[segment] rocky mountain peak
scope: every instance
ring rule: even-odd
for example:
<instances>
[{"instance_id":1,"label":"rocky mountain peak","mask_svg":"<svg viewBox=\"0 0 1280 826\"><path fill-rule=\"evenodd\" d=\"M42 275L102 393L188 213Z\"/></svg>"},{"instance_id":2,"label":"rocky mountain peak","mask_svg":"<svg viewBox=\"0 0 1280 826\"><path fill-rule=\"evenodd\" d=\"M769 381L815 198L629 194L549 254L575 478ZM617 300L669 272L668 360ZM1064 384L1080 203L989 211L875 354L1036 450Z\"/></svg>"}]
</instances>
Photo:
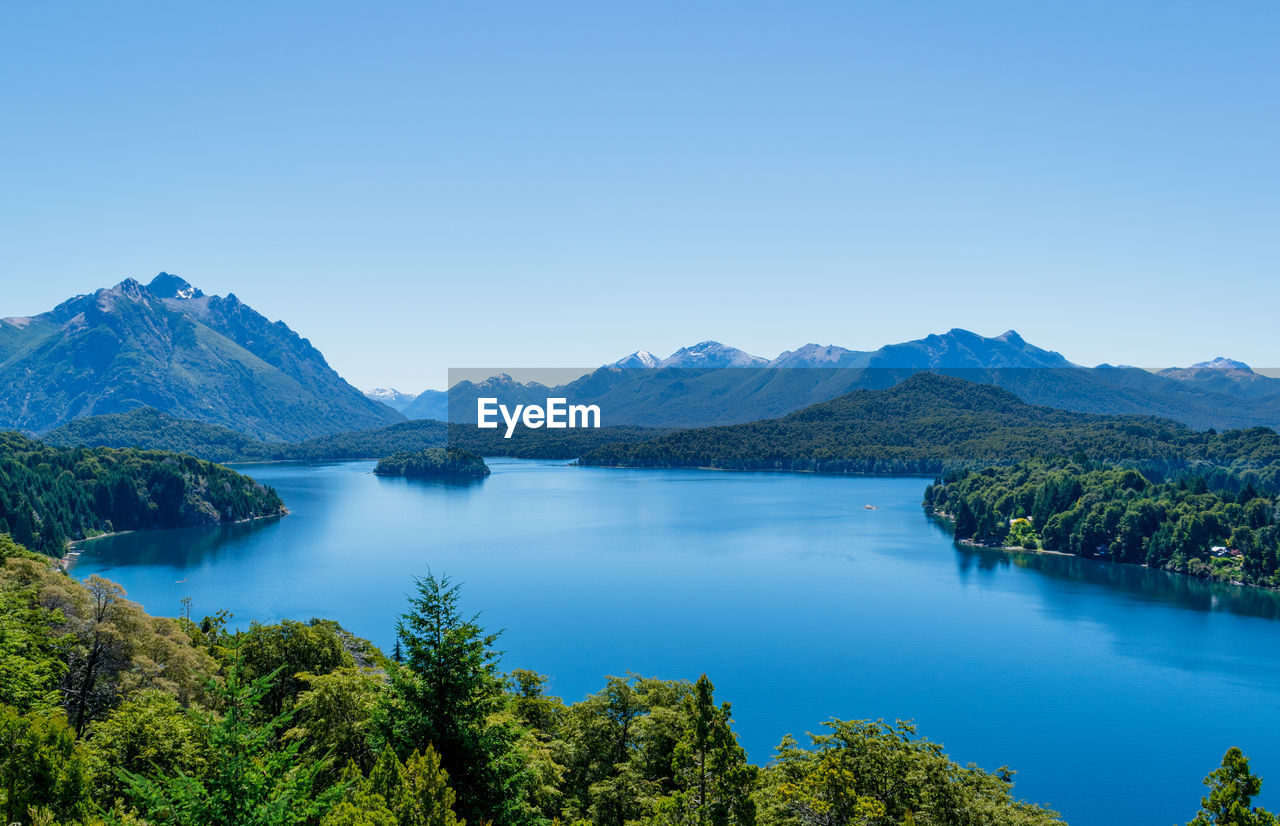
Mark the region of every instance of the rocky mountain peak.
<instances>
[{"instance_id":1,"label":"rocky mountain peak","mask_svg":"<svg viewBox=\"0 0 1280 826\"><path fill-rule=\"evenodd\" d=\"M159 298L191 299L203 297L203 292L179 276L165 272L160 272L147 286L148 291Z\"/></svg>"},{"instance_id":2,"label":"rocky mountain peak","mask_svg":"<svg viewBox=\"0 0 1280 826\"><path fill-rule=\"evenodd\" d=\"M1194 369L1199 368L1233 370L1248 372L1253 372L1249 365L1239 361L1219 356L1209 361L1200 362L1190 366Z\"/></svg>"}]
</instances>

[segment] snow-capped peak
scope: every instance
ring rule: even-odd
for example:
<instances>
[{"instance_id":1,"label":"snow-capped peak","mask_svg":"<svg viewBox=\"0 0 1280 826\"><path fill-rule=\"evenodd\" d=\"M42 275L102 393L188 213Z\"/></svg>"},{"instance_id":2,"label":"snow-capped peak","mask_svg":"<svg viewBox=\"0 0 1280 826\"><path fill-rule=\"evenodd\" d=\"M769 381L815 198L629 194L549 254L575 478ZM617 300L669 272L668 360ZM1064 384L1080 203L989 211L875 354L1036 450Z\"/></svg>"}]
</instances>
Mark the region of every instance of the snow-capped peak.
<instances>
[{"instance_id":1,"label":"snow-capped peak","mask_svg":"<svg viewBox=\"0 0 1280 826\"><path fill-rule=\"evenodd\" d=\"M204 293L181 277L161 271L147 286L148 291L160 298L185 299L202 298Z\"/></svg>"},{"instance_id":2,"label":"snow-capped peak","mask_svg":"<svg viewBox=\"0 0 1280 826\"><path fill-rule=\"evenodd\" d=\"M660 363L661 367L703 368L738 367L757 367L766 365L768 361L736 348L708 340L689 347L681 348Z\"/></svg>"},{"instance_id":3,"label":"snow-capped peak","mask_svg":"<svg viewBox=\"0 0 1280 826\"><path fill-rule=\"evenodd\" d=\"M624 357L607 366L632 369L648 369L657 367L660 363L660 360L645 349L640 349Z\"/></svg>"},{"instance_id":4,"label":"snow-capped peak","mask_svg":"<svg viewBox=\"0 0 1280 826\"><path fill-rule=\"evenodd\" d=\"M398 403L404 403L406 404L416 398L417 394L401 392L397 389L388 387L376 387L369 390L364 391L364 395L368 398L390 405Z\"/></svg>"},{"instance_id":5,"label":"snow-capped peak","mask_svg":"<svg viewBox=\"0 0 1280 826\"><path fill-rule=\"evenodd\" d=\"M1192 365L1192 368L1201 368L1233 370L1252 372L1251 368L1245 363L1235 360L1223 357L1218 357L1208 361L1200 362Z\"/></svg>"}]
</instances>

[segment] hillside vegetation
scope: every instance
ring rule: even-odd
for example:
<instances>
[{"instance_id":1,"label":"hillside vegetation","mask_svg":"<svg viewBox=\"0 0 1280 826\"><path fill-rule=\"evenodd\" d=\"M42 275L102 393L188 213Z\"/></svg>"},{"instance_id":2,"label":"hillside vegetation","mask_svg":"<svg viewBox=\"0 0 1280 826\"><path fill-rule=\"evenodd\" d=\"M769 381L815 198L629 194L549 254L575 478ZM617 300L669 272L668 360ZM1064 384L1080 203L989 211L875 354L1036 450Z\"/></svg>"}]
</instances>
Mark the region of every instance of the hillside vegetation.
<instances>
[{"instance_id":1,"label":"hillside vegetation","mask_svg":"<svg viewBox=\"0 0 1280 826\"><path fill-rule=\"evenodd\" d=\"M953 520L955 538L987 545L1050 550L1183 572L1203 578L1271 587L1280 586L1280 498L1263 495L1249 483L1237 492L1209 490L1203 478L1193 477L1174 483L1155 484L1133 469L1093 467L1061 459L1024 461L1011 466L955 475L927 488L924 503L927 509Z\"/></svg>"},{"instance_id":2,"label":"hillside vegetation","mask_svg":"<svg viewBox=\"0 0 1280 826\"><path fill-rule=\"evenodd\" d=\"M283 513L283 503L273 490L227 468L189 456L171 452L130 449L54 447L11 432L0 434L0 533L11 534L21 545L60 556L68 541L106 532L234 521Z\"/></svg>"},{"instance_id":3,"label":"hillside vegetation","mask_svg":"<svg viewBox=\"0 0 1280 826\"><path fill-rule=\"evenodd\" d=\"M860 390L780 418L743 424L679 431L643 441L602 446L586 452L579 461L590 466L673 467L935 475L951 468L1013 463L1030 457L1086 455L1090 460L1129 463L1160 478L1189 473L1213 477L1215 484L1239 487L1247 482L1268 490L1280 490L1280 436L1266 428L1224 432L1198 432L1167 419L1089 414L1028 405L1004 389L931 373L918 373L890 389Z\"/></svg>"}]
</instances>

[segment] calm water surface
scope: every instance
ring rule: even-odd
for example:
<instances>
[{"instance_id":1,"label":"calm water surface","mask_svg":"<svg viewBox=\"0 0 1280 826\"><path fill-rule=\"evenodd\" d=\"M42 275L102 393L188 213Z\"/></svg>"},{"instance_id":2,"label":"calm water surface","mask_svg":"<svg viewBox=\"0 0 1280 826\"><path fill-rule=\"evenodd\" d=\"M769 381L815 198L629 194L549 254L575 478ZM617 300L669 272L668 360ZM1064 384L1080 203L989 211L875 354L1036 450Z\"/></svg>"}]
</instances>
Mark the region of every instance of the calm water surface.
<instances>
[{"instance_id":1,"label":"calm water surface","mask_svg":"<svg viewBox=\"0 0 1280 826\"><path fill-rule=\"evenodd\" d=\"M764 762L783 734L815 730L826 718L911 718L958 761L1017 768L1017 795L1061 809L1073 825L1185 823L1198 807L1202 779L1232 744L1243 747L1259 772L1280 788L1280 602L1274 596L1135 568L1046 555L1012 555L959 548L919 508L925 480L573 468L564 464L494 460L490 479L464 487L374 477L371 463L250 465L241 469L277 489L292 512L285 518L242 525L138 533L89 542L73 574L110 576L151 612L174 615L187 595L197 616L228 608L239 623L328 616L387 648L413 577L430 570L464 582L464 603L490 628L503 628L504 667L528 667L551 675L553 691L572 701L601 688L604 675L631 672L687 680L708 672L720 698L732 700L737 730L754 760Z\"/></svg>"}]
</instances>

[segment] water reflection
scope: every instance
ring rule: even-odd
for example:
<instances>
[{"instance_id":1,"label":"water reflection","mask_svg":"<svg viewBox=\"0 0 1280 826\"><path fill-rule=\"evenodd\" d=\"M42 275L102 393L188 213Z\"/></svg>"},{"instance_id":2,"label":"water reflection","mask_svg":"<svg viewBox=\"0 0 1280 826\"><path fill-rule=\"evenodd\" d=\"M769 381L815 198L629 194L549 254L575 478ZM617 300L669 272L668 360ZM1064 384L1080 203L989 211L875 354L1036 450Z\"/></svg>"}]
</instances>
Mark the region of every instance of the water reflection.
<instances>
[{"instance_id":1,"label":"water reflection","mask_svg":"<svg viewBox=\"0 0 1280 826\"><path fill-rule=\"evenodd\" d=\"M1129 564L1120 564L1065 555L988 549L955 543L956 561L962 580L976 572L983 576L1014 567L1036 572L1051 579L1099 586L1119 591L1134 599L1165 604L1197 611L1216 611L1271 620L1280 619L1280 594L1262 589L1204 580L1176 573Z\"/></svg>"},{"instance_id":2,"label":"water reflection","mask_svg":"<svg viewBox=\"0 0 1280 826\"><path fill-rule=\"evenodd\" d=\"M111 535L78 543L77 548L82 554L77 562L95 558L106 560L121 559L132 565L159 565L182 569L195 567L251 535L278 529L282 517L276 516L249 521L169 529L157 529Z\"/></svg>"},{"instance_id":3,"label":"water reflection","mask_svg":"<svg viewBox=\"0 0 1280 826\"><path fill-rule=\"evenodd\" d=\"M467 477L433 478L394 476L383 476L374 474L382 485L418 488L429 490L456 490L477 489L481 487L488 477Z\"/></svg>"}]
</instances>

